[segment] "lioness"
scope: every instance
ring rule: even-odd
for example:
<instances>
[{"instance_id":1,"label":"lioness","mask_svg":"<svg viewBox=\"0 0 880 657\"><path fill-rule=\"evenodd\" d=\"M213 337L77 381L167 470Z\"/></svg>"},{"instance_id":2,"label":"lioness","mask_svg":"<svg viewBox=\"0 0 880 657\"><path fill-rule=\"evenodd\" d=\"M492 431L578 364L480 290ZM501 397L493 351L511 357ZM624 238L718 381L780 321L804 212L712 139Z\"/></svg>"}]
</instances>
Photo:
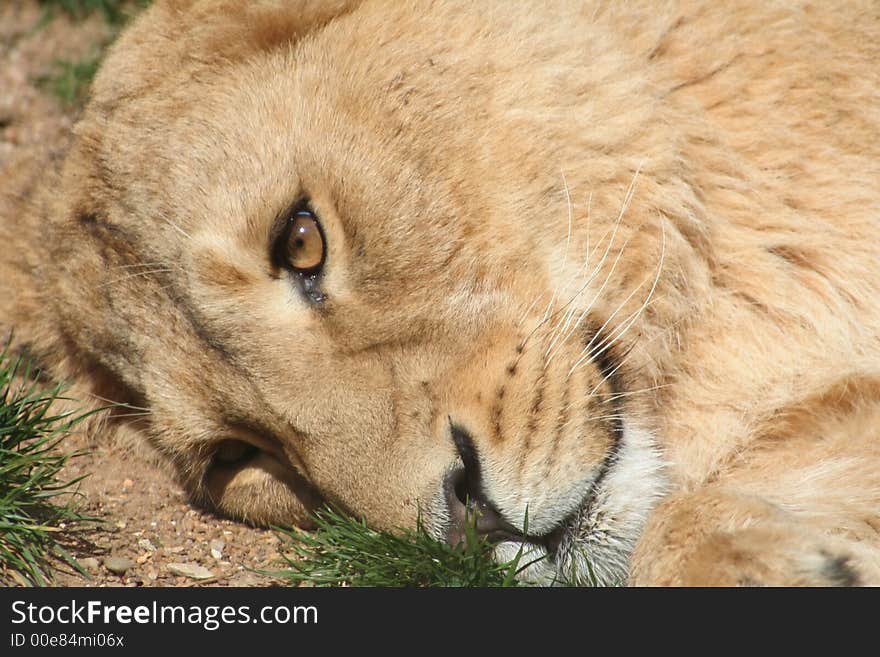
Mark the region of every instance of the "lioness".
<instances>
[{"instance_id":1,"label":"lioness","mask_svg":"<svg viewBox=\"0 0 880 657\"><path fill-rule=\"evenodd\" d=\"M327 500L383 529L423 524L434 536L458 543L470 509L505 559L524 542L537 560L522 576L539 584L565 580L695 585L880 583L880 14L876 2L619 2L163 0L153 4L112 47L63 163L5 183L0 215L0 318L5 332L83 399L122 401L148 410L135 424L109 423L104 429L137 430L164 454L195 501L251 523L308 523L310 511Z\"/></svg>"}]
</instances>

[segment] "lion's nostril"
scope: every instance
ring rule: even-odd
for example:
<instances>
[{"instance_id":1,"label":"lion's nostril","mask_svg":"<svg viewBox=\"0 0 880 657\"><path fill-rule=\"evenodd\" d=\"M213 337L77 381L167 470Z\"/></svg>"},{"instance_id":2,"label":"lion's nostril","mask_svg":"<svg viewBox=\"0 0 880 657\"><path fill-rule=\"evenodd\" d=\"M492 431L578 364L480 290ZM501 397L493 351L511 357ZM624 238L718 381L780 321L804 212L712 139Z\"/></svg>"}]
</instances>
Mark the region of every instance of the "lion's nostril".
<instances>
[{"instance_id":1,"label":"lion's nostril","mask_svg":"<svg viewBox=\"0 0 880 657\"><path fill-rule=\"evenodd\" d=\"M473 488L472 484L473 480L469 477L466 468L457 468L448 475L445 485L446 496L450 519L447 535L447 541L454 546L467 541L468 527L472 527L476 535L502 540L518 535L518 530L505 520L492 504L485 500L480 491Z\"/></svg>"},{"instance_id":2,"label":"lion's nostril","mask_svg":"<svg viewBox=\"0 0 880 657\"><path fill-rule=\"evenodd\" d=\"M473 515L468 509L472 499L468 492L467 476L464 468L457 468L448 475L444 484L445 495L449 514L449 524L446 537L449 544L454 546L465 542L467 533L466 531L467 523L475 521Z\"/></svg>"},{"instance_id":3,"label":"lion's nostril","mask_svg":"<svg viewBox=\"0 0 880 657\"><path fill-rule=\"evenodd\" d=\"M450 487L456 498L460 503L466 507L472 497L469 490L467 475L464 468L459 468L450 475Z\"/></svg>"}]
</instances>

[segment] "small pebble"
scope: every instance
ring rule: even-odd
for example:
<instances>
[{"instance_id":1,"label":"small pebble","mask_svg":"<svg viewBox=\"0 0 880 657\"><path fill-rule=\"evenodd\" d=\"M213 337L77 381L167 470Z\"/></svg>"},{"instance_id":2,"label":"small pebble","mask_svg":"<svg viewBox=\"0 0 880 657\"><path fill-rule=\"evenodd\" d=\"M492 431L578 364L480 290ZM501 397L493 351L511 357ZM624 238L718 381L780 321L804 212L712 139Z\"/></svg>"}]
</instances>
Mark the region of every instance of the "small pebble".
<instances>
[{"instance_id":1,"label":"small pebble","mask_svg":"<svg viewBox=\"0 0 880 657\"><path fill-rule=\"evenodd\" d=\"M109 557L104 560L104 567L112 573L121 575L135 566L135 562L128 558L124 557Z\"/></svg>"},{"instance_id":2,"label":"small pebble","mask_svg":"<svg viewBox=\"0 0 880 657\"><path fill-rule=\"evenodd\" d=\"M168 571L176 575L198 580L207 579L213 577L213 573L206 568L198 564L178 563L169 563L167 566Z\"/></svg>"},{"instance_id":3,"label":"small pebble","mask_svg":"<svg viewBox=\"0 0 880 657\"><path fill-rule=\"evenodd\" d=\"M225 546L225 541L218 539L214 539L209 543L210 549L210 554L215 560L219 560L223 557L222 553Z\"/></svg>"},{"instance_id":4,"label":"small pebble","mask_svg":"<svg viewBox=\"0 0 880 657\"><path fill-rule=\"evenodd\" d=\"M91 557L87 557L78 560L78 563L85 569L92 572L96 572L99 568L100 564L97 558Z\"/></svg>"},{"instance_id":5,"label":"small pebble","mask_svg":"<svg viewBox=\"0 0 880 657\"><path fill-rule=\"evenodd\" d=\"M157 550L156 546L148 539L140 539L138 542L138 546L142 549L148 552L156 552Z\"/></svg>"}]
</instances>

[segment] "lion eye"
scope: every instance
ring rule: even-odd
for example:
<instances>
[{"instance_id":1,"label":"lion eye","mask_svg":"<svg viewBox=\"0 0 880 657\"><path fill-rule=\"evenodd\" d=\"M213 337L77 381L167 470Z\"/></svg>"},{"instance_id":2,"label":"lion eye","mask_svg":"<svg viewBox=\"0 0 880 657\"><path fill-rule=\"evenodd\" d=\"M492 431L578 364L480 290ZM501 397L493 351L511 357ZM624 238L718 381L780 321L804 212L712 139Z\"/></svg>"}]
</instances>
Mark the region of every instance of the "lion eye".
<instances>
[{"instance_id":1,"label":"lion eye","mask_svg":"<svg viewBox=\"0 0 880 657\"><path fill-rule=\"evenodd\" d=\"M325 255L325 244L323 234L319 223L315 215L308 211L299 211L291 217L287 233L284 258L289 267L300 274L316 274L323 263Z\"/></svg>"}]
</instances>

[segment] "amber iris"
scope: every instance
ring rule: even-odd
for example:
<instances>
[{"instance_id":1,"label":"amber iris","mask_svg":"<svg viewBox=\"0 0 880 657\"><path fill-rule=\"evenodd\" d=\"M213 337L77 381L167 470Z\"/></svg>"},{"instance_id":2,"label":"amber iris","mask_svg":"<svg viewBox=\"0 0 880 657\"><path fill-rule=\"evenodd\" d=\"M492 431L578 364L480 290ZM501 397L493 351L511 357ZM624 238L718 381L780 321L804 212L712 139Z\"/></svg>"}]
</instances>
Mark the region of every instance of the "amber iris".
<instances>
[{"instance_id":1,"label":"amber iris","mask_svg":"<svg viewBox=\"0 0 880 657\"><path fill-rule=\"evenodd\" d=\"M325 250L324 238L317 220L311 213L301 212L292 217L287 239L286 256L289 266L296 271L303 273L311 273L318 269L324 260Z\"/></svg>"}]
</instances>

